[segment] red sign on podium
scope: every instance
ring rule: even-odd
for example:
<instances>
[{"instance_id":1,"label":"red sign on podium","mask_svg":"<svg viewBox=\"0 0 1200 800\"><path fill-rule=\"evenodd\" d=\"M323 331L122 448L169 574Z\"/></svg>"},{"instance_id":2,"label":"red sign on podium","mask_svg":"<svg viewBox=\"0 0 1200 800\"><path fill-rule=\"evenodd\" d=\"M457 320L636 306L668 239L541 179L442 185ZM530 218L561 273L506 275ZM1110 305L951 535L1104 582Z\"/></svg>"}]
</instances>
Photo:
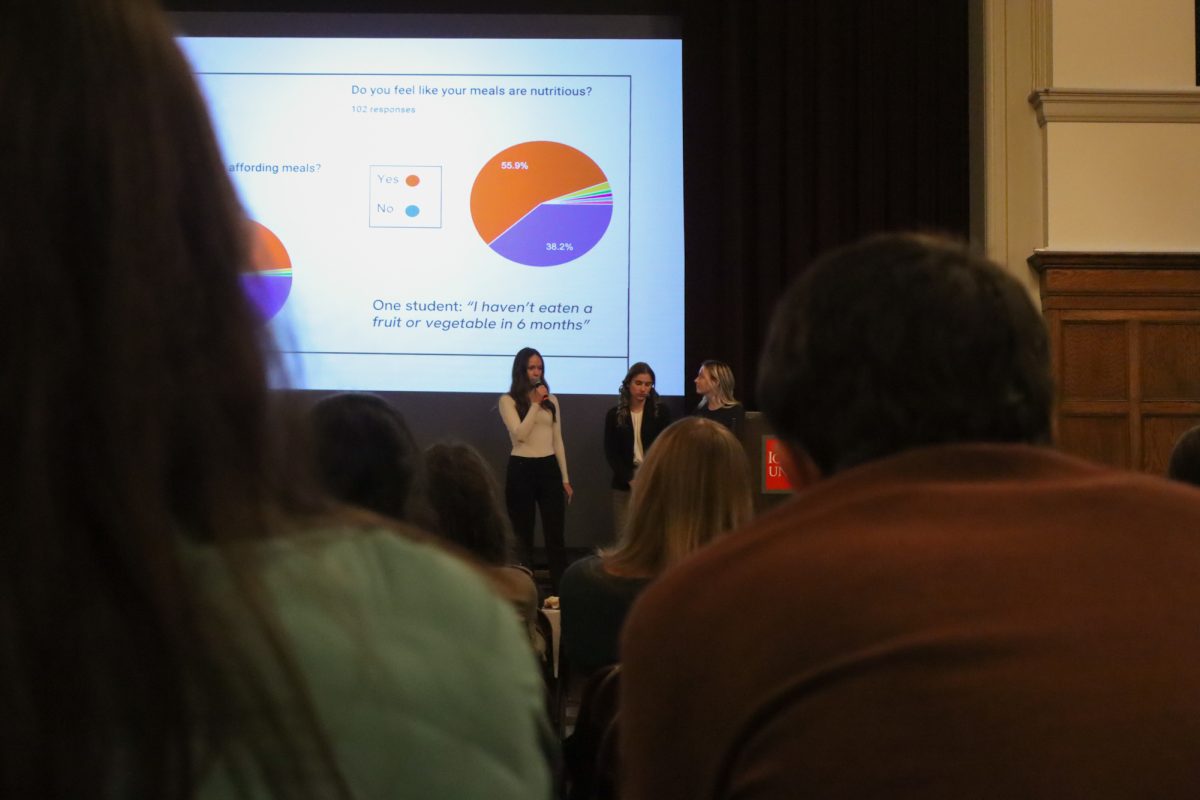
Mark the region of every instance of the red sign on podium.
<instances>
[{"instance_id":1,"label":"red sign on podium","mask_svg":"<svg viewBox=\"0 0 1200 800\"><path fill-rule=\"evenodd\" d=\"M785 472L779 455L781 443L778 438L771 436L763 436L762 455L762 493L787 493L793 491L792 483Z\"/></svg>"}]
</instances>

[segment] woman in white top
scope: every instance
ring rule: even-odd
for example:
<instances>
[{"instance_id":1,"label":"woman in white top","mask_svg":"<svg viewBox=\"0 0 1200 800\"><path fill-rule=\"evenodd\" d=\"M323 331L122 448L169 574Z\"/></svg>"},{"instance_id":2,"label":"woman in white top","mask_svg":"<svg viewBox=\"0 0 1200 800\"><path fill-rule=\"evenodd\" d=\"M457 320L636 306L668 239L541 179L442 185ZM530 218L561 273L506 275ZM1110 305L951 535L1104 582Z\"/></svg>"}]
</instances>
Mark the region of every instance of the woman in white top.
<instances>
[{"instance_id":1,"label":"woman in white top","mask_svg":"<svg viewBox=\"0 0 1200 800\"><path fill-rule=\"evenodd\" d=\"M561 431L561 407L543 380L544 362L539 352L532 348L523 348L514 357L510 390L499 398L499 410L512 442L512 449L507 468L505 491L506 504L517 540L521 562L532 568L532 557L535 509L540 509L551 581L555 594L566 563L564 537L565 507L573 495Z\"/></svg>"}]
</instances>

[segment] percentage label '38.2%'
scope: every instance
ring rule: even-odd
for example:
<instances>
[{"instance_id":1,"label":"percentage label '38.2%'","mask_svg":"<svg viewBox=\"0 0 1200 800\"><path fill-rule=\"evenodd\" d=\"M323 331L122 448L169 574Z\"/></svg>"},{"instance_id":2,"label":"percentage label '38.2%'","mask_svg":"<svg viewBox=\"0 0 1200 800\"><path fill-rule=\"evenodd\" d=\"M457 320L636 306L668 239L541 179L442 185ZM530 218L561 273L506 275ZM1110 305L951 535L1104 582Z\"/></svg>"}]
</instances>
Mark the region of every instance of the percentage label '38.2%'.
<instances>
[{"instance_id":1,"label":"percentage label '38.2%'","mask_svg":"<svg viewBox=\"0 0 1200 800\"><path fill-rule=\"evenodd\" d=\"M593 160L577 149L558 142L534 141L515 145L496 154L480 170L471 191L471 213L476 228L484 242L496 253L513 262L534 267L555 266L575 260L592 249L604 236L612 217L613 195L606 175Z\"/></svg>"}]
</instances>

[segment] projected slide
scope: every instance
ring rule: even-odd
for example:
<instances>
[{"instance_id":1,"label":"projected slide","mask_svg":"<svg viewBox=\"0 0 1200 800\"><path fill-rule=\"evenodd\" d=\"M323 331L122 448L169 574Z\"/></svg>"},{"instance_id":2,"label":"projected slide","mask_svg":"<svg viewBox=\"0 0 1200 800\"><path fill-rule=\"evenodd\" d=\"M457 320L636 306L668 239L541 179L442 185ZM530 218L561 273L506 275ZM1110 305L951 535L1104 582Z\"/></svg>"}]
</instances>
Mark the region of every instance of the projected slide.
<instances>
[{"instance_id":1,"label":"projected slide","mask_svg":"<svg viewBox=\"0 0 1200 800\"><path fill-rule=\"evenodd\" d=\"M630 362L648 360L663 377L658 389L666 394L682 390L683 278L679 41L270 39L181 38L210 108L226 163L254 229L254 258L242 276L243 286L272 332L293 387L401 391L504 391L514 352L533 345L546 356L549 382L556 393L614 393Z\"/></svg>"},{"instance_id":2,"label":"projected slide","mask_svg":"<svg viewBox=\"0 0 1200 800\"><path fill-rule=\"evenodd\" d=\"M471 196L471 214L479 234L495 252L515 262L531 266L553 266L574 260L593 248L608 228L612 215L613 196L608 179L596 164L584 154L564 144L549 142L529 142L506 149L489 161L476 179Z\"/></svg>"}]
</instances>

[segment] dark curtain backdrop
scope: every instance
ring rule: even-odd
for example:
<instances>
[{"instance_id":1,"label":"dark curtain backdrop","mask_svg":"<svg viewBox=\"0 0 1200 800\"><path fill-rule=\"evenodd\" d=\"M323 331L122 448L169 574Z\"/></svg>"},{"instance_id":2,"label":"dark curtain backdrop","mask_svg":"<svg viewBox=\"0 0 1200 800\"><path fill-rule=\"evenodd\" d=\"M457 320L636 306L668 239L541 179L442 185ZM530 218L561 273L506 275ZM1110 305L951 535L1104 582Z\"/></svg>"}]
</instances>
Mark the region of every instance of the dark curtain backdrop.
<instances>
[{"instance_id":1,"label":"dark curtain backdrop","mask_svg":"<svg viewBox=\"0 0 1200 800\"><path fill-rule=\"evenodd\" d=\"M692 366L709 357L729 361L739 379L739 393L752 409L758 353L774 302L784 287L819 252L876 231L902 229L941 230L965 237L969 230L967 5L959 0L857 0L837 3L760 1L688 3L684 14L687 267L687 360Z\"/></svg>"},{"instance_id":2,"label":"dark curtain backdrop","mask_svg":"<svg viewBox=\"0 0 1200 800\"><path fill-rule=\"evenodd\" d=\"M689 377L705 357L729 361L738 377L738 395L753 409L757 356L774 301L789 281L820 251L881 230L922 229L968 235L968 5L960 0L580 0L516 0L506 3L441 0L166 0L172 10L344 11L402 13L553 13L668 14L680 17L684 41L684 124L687 281L685 348Z\"/></svg>"}]
</instances>

